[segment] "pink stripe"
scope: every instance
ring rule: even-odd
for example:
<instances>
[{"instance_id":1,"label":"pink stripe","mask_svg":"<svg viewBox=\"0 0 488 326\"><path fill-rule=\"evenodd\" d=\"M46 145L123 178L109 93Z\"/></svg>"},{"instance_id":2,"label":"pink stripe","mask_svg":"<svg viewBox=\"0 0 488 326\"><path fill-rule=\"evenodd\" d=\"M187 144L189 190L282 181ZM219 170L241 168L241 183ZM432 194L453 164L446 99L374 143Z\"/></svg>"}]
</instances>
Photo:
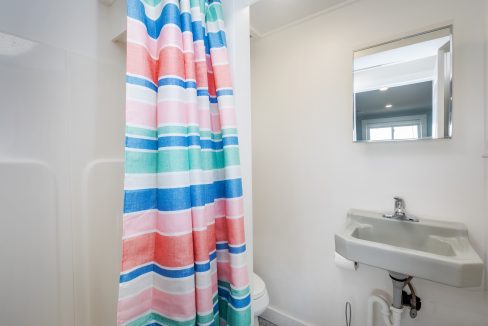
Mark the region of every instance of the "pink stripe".
<instances>
[{"instance_id":1,"label":"pink stripe","mask_svg":"<svg viewBox=\"0 0 488 326\"><path fill-rule=\"evenodd\" d=\"M222 124L222 128L233 127L237 126L235 112L233 108L226 108L221 110L220 111L220 120Z\"/></svg>"},{"instance_id":2,"label":"pink stripe","mask_svg":"<svg viewBox=\"0 0 488 326\"><path fill-rule=\"evenodd\" d=\"M164 26L164 27L161 31L159 38L155 40L147 36L146 27L141 23L136 20L129 18L127 22L128 26L127 31L127 39L128 43L135 43L143 45L147 48L149 54L154 58L158 58L160 50L165 46L170 45L174 45L183 48L183 39L184 38L188 39L188 35L182 38L181 30L176 26L168 24Z\"/></svg>"},{"instance_id":3,"label":"pink stripe","mask_svg":"<svg viewBox=\"0 0 488 326\"><path fill-rule=\"evenodd\" d=\"M131 320L146 313L152 309L165 316L171 318L176 318L186 320L192 319L194 316L196 311L195 304L195 293L181 294L180 295L165 293L154 288L150 288L138 294L128 298L119 300L118 309L118 314L119 324L122 322Z\"/></svg>"},{"instance_id":4,"label":"pink stripe","mask_svg":"<svg viewBox=\"0 0 488 326\"><path fill-rule=\"evenodd\" d=\"M248 275L247 266L237 268L233 267L227 262L217 262L218 278L220 280L231 283L234 287L241 287L245 286L249 284L249 279Z\"/></svg>"},{"instance_id":5,"label":"pink stripe","mask_svg":"<svg viewBox=\"0 0 488 326\"><path fill-rule=\"evenodd\" d=\"M224 64L228 64L228 57L227 48L212 48L210 52L211 58L212 63L216 65Z\"/></svg>"},{"instance_id":6,"label":"pink stripe","mask_svg":"<svg viewBox=\"0 0 488 326\"><path fill-rule=\"evenodd\" d=\"M222 130L221 123L220 115L218 113L216 114L211 114L211 127L213 132L217 132L221 130Z\"/></svg>"},{"instance_id":7,"label":"pink stripe","mask_svg":"<svg viewBox=\"0 0 488 326\"><path fill-rule=\"evenodd\" d=\"M198 124L199 120L198 114L196 108L196 103L185 103L177 101L162 101L158 103L158 124L171 123L184 124L189 123L194 124ZM200 126L201 128L205 128L204 126Z\"/></svg>"},{"instance_id":8,"label":"pink stripe","mask_svg":"<svg viewBox=\"0 0 488 326\"><path fill-rule=\"evenodd\" d=\"M192 33L188 33L184 32L182 36L183 44L183 48L185 52L189 52L193 53L194 50L193 37Z\"/></svg>"},{"instance_id":9,"label":"pink stripe","mask_svg":"<svg viewBox=\"0 0 488 326\"><path fill-rule=\"evenodd\" d=\"M218 276L216 271L214 271L211 275L212 292L213 294L214 295L218 293ZM212 269L214 269L213 266L217 267L217 265L218 264L214 263L215 265L212 264Z\"/></svg>"},{"instance_id":10,"label":"pink stripe","mask_svg":"<svg viewBox=\"0 0 488 326\"><path fill-rule=\"evenodd\" d=\"M208 311L213 309L213 302L212 304L213 295L212 286L205 288L197 288L196 291L197 297L196 299L197 311L202 314L208 312Z\"/></svg>"},{"instance_id":11,"label":"pink stripe","mask_svg":"<svg viewBox=\"0 0 488 326\"><path fill-rule=\"evenodd\" d=\"M227 212L227 216L242 216L244 215L243 198L241 197L239 198L230 200L226 200L224 203L226 212Z\"/></svg>"},{"instance_id":12,"label":"pink stripe","mask_svg":"<svg viewBox=\"0 0 488 326\"><path fill-rule=\"evenodd\" d=\"M207 65L208 73L212 74L213 73L212 62L211 56L207 55L206 56L206 61Z\"/></svg>"},{"instance_id":13,"label":"pink stripe","mask_svg":"<svg viewBox=\"0 0 488 326\"><path fill-rule=\"evenodd\" d=\"M219 200L217 201L216 201L214 205L215 205L214 212L216 218L219 217L224 217L226 214L226 201L224 200Z\"/></svg>"},{"instance_id":14,"label":"pink stripe","mask_svg":"<svg viewBox=\"0 0 488 326\"><path fill-rule=\"evenodd\" d=\"M124 229L123 236L127 237L142 233L154 229L166 234L175 233L184 233L192 231L192 215L190 211L184 211L169 213L165 213L154 211L150 211L148 212L144 212L136 213L124 216L123 223Z\"/></svg>"},{"instance_id":15,"label":"pink stripe","mask_svg":"<svg viewBox=\"0 0 488 326\"><path fill-rule=\"evenodd\" d=\"M194 44L195 57L195 61L201 61L206 62L206 57L205 46L203 42L198 42Z\"/></svg>"},{"instance_id":16,"label":"pink stripe","mask_svg":"<svg viewBox=\"0 0 488 326\"><path fill-rule=\"evenodd\" d=\"M206 205L202 208L193 208L192 211L192 219L193 227L196 228L206 228L208 224L212 223L214 222L215 214L215 203Z\"/></svg>"},{"instance_id":17,"label":"pink stripe","mask_svg":"<svg viewBox=\"0 0 488 326\"><path fill-rule=\"evenodd\" d=\"M156 128L156 105L148 104L135 101L128 99L126 103L126 121L129 125L133 124L135 125L146 126L150 128Z\"/></svg>"}]
</instances>

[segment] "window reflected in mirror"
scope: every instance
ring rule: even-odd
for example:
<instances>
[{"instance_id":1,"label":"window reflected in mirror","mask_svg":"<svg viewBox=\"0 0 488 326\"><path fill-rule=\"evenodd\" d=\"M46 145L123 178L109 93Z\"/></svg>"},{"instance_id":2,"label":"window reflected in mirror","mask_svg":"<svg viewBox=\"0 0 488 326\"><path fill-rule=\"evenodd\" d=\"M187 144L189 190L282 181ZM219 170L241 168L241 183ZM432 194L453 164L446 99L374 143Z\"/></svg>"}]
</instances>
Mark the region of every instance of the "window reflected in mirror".
<instances>
[{"instance_id":1,"label":"window reflected in mirror","mask_svg":"<svg viewBox=\"0 0 488 326\"><path fill-rule=\"evenodd\" d=\"M452 133L452 26L378 45L354 53L354 128L353 137L354 141L393 141L427 139L450 138Z\"/></svg>"}]
</instances>

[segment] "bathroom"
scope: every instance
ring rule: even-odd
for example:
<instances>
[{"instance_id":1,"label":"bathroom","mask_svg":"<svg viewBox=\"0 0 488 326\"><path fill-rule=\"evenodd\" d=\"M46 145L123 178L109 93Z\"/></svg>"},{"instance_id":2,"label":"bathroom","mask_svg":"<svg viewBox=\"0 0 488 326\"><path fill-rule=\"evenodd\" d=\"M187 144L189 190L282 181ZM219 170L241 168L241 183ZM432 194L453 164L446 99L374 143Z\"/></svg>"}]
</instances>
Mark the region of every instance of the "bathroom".
<instances>
[{"instance_id":1,"label":"bathroom","mask_svg":"<svg viewBox=\"0 0 488 326\"><path fill-rule=\"evenodd\" d=\"M401 317L401 326L488 326L488 288L486 274L488 255L488 162L488 113L488 2L484 0L298 0L221 0L238 128L248 275L257 274L263 282L249 277L252 292L267 290L259 314L259 325L366 326L371 313L377 326L382 326L380 303L370 309L370 297L381 296L391 305L393 301L392 280L385 268L345 259L336 263L337 235L341 235L353 209L392 213L395 207L394 196L403 197L407 214L418 217L421 225L427 219L463 223L469 235L469 243L484 267L472 281L477 285L458 287L414 276L411 282L423 304L413 319L407 306ZM27 3L2 0L0 14L0 203L2 207L0 237L0 325L85 326L126 325L118 320L119 280L122 257L126 115L126 76L130 67L128 5L150 0L94 0L78 1L44 0ZM362 142L355 135L354 59L357 52L447 27L452 32L452 128L444 139ZM256 324L254 316L242 323L227 322L230 326ZM154 321L151 325L177 325L173 322ZM398 221L404 225L416 225L410 221Z\"/></svg>"}]
</instances>

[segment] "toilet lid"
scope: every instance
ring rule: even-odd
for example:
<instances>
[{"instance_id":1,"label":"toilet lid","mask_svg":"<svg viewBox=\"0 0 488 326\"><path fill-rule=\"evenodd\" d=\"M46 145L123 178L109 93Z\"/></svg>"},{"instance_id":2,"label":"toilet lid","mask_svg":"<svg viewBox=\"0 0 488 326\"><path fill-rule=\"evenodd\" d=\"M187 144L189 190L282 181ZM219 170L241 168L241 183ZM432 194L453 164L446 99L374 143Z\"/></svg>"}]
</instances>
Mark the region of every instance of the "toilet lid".
<instances>
[{"instance_id":1,"label":"toilet lid","mask_svg":"<svg viewBox=\"0 0 488 326\"><path fill-rule=\"evenodd\" d=\"M252 294L253 299L256 299L264 295L266 289L264 281L257 275L254 272L253 274L252 280L253 282L253 296Z\"/></svg>"}]
</instances>

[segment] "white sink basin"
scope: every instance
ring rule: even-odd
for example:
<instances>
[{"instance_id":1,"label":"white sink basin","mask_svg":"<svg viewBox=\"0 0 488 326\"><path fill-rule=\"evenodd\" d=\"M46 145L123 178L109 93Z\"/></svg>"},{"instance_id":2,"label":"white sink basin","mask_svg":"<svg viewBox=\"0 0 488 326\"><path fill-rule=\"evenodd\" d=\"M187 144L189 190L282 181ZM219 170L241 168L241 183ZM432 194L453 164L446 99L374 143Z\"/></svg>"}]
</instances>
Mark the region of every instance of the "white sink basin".
<instances>
[{"instance_id":1,"label":"white sink basin","mask_svg":"<svg viewBox=\"0 0 488 326\"><path fill-rule=\"evenodd\" d=\"M335 237L335 243L336 251L345 258L379 268L457 287L472 287L481 285L484 263L474 250L469 242L468 233L465 224L431 220L420 218L419 222L402 221L384 218L383 213L359 210L350 210L347 215L347 220L344 227Z\"/></svg>"}]
</instances>

